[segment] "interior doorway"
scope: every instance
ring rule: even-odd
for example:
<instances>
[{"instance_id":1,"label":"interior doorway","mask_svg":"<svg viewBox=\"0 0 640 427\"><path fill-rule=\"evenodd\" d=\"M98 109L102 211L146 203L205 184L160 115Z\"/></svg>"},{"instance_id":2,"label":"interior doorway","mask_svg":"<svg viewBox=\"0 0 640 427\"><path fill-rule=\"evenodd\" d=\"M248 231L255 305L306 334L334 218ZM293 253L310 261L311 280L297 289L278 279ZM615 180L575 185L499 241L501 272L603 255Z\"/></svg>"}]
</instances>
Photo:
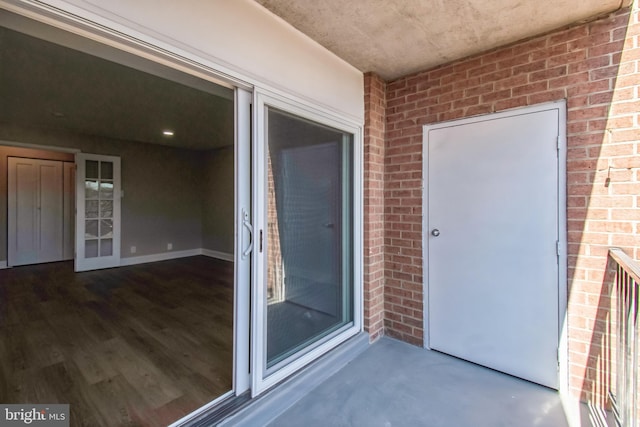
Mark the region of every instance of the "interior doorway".
<instances>
[{"instance_id":1,"label":"interior doorway","mask_svg":"<svg viewBox=\"0 0 640 427\"><path fill-rule=\"evenodd\" d=\"M250 214L250 94L234 86L206 80L82 39L75 45L76 37L17 16L13 27L0 27L2 55L13 59L3 70L3 105L0 130L3 151L49 151L54 159L30 161L33 167L61 172L61 180L42 173L32 180L34 195L56 196L59 188L72 187L68 197L56 198L55 217L74 217L78 228L74 238L63 233L70 225L41 227L41 240L62 248L54 256L31 257L24 265L0 270L1 296L0 334L6 344L0 352L0 368L8 388L1 388L4 403L70 403L77 424L109 425L108 411L116 410L121 424L136 424L141 419L151 419L150 425L167 425L184 420L248 389L248 287L252 237L236 212ZM55 385L61 374L72 384L64 390ZM53 353L40 357L36 343L45 344ZM9 337L19 324L24 333L20 341ZM25 385L21 392L3 393L22 380ZM0 169L20 169L15 162L2 161ZM74 251L82 273L74 273L72 262ZM7 236L0 233L2 249L7 248ZM23 365L11 356L25 353ZM70 174L75 172L74 157L78 166L77 183ZM7 219L1 217L3 230L8 230ZM37 213L40 199L31 206ZM67 167L56 156L71 162ZM242 230L237 243L235 229ZM240 294L244 303L236 306Z\"/></svg>"}]
</instances>

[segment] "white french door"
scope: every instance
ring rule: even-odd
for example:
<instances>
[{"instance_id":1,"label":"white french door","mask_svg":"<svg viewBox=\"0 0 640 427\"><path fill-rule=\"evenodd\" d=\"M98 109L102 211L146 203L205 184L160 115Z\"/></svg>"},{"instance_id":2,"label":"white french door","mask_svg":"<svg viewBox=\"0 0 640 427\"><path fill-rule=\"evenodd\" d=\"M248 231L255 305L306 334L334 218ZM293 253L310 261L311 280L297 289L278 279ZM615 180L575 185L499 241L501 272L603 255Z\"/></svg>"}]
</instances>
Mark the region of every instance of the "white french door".
<instances>
[{"instance_id":1,"label":"white french door","mask_svg":"<svg viewBox=\"0 0 640 427\"><path fill-rule=\"evenodd\" d=\"M252 395L257 395L360 331L360 220L360 194L361 157L359 128L288 101L256 90L254 94L253 195L255 240L252 291Z\"/></svg>"},{"instance_id":2,"label":"white french door","mask_svg":"<svg viewBox=\"0 0 640 427\"><path fill-rule=\"evenodd\" d=\"M121 219L120 215L121 195L120 157L81 153L76 155L77 172L76 177L76 246L75 271L82 271L105 268L120 266L120 237Z\"/></svg>"}]
</instances>

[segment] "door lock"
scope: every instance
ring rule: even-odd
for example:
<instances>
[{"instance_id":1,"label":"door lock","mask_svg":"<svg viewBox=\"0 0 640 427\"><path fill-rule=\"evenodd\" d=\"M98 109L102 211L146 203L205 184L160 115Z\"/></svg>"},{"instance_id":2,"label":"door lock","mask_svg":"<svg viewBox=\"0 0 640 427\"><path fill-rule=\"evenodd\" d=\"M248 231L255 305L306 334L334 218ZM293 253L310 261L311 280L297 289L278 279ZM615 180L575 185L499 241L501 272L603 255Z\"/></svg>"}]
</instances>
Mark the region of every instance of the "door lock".
<instances>
[{"instance_id":1,"label":"door lock","mask_svg":"<svg viewBox=\"0 0 640 427\"><path fill-rule=\"evenodd\" d=\"M438 237L440 234L440 233L439 229L436 228L431 231L431 233L434 237Z\"/></svg>"}]
</instances>

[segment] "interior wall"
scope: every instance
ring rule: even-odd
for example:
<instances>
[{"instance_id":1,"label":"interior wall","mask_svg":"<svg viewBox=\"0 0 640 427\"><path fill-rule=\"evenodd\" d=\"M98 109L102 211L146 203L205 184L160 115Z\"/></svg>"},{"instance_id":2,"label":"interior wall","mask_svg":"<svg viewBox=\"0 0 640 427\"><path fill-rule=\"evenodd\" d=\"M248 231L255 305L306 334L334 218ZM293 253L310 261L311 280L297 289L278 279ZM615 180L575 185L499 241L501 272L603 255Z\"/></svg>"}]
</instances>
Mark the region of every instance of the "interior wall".
<instances>
[{"instance_id":1,"label":"interior wall","mask_svg":"<svg viewBox=\"0 0 640 427\"><path fill-rule=\"evenodd\" d=\"M0 261L7 260L7 214L8 188L7 157L18 157L39 159L48 160L54 160L70 162L74 162L74 155L69 153L56 152L18 147L0 146Z\"/></svg>"},{"instance_id":2,"label":"interior wall","mask_svg":"<svg viewBox=\"0 0 640 427\"><path fill-rule=\"evenodd\" d=\"M234 146L228 146L222 148L208 151L203 157L204 165L204 172L202 202L202 248L233 255L234 249Z\"/></svg>"},{"instance_id":3,"label":"interior wall","mask_svg":"<svg viewBox=\"0 0 640 427\"><path fill-rule=\"evenodd\" d=\"M128 141L113 140L99 137L83 136L61 132L45 131L0 124L0 140L79 149L83 152L98 154L121 156L121 170L124 195L122 202L122 235L121 252L123 258L168 252L167 244L172 243L174 251L202 248L202 199L204 176L204 163L200 152ZM0 254L0 258L6 259L6 207L0 214ZM6 193L6 172L0 179L0 184ZM136 253L131 253L130 246L136 246ZM6 196L1 203L6 204Z\"/></svg>"}]
</instances>

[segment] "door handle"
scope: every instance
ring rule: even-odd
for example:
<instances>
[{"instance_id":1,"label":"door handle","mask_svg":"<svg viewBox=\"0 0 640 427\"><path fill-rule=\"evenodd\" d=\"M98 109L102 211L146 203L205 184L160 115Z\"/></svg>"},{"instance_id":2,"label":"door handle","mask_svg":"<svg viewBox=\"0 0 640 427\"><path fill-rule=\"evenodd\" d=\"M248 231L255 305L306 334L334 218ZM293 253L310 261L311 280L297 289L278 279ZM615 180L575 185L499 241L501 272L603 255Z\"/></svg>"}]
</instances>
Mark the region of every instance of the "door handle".
<instances>
[{"instance_id":1,"label":"door handle","mask_svg":"<svg viewBox=\"0 0 640 427\"><path fill-rule=\"evenodd\" d=\"M431 231L431 233L434 237L438 237L440 234L440 233L439 229L436 228Z\"/></svg>"},{"instance_id":2,"label":"door handle","mask_svg":"<svg viewBox=\"0 0 640 427\"><path fill-rule=\"evenodd\" d=\"M249 231L249 244L247 248L242 252L242 259L246 259L249 255L253 249L253 227L249 220L249 214L243 207L242 211L242 215L243 219L242 223L245 228Z\"/></svg>"}]
</instances>

